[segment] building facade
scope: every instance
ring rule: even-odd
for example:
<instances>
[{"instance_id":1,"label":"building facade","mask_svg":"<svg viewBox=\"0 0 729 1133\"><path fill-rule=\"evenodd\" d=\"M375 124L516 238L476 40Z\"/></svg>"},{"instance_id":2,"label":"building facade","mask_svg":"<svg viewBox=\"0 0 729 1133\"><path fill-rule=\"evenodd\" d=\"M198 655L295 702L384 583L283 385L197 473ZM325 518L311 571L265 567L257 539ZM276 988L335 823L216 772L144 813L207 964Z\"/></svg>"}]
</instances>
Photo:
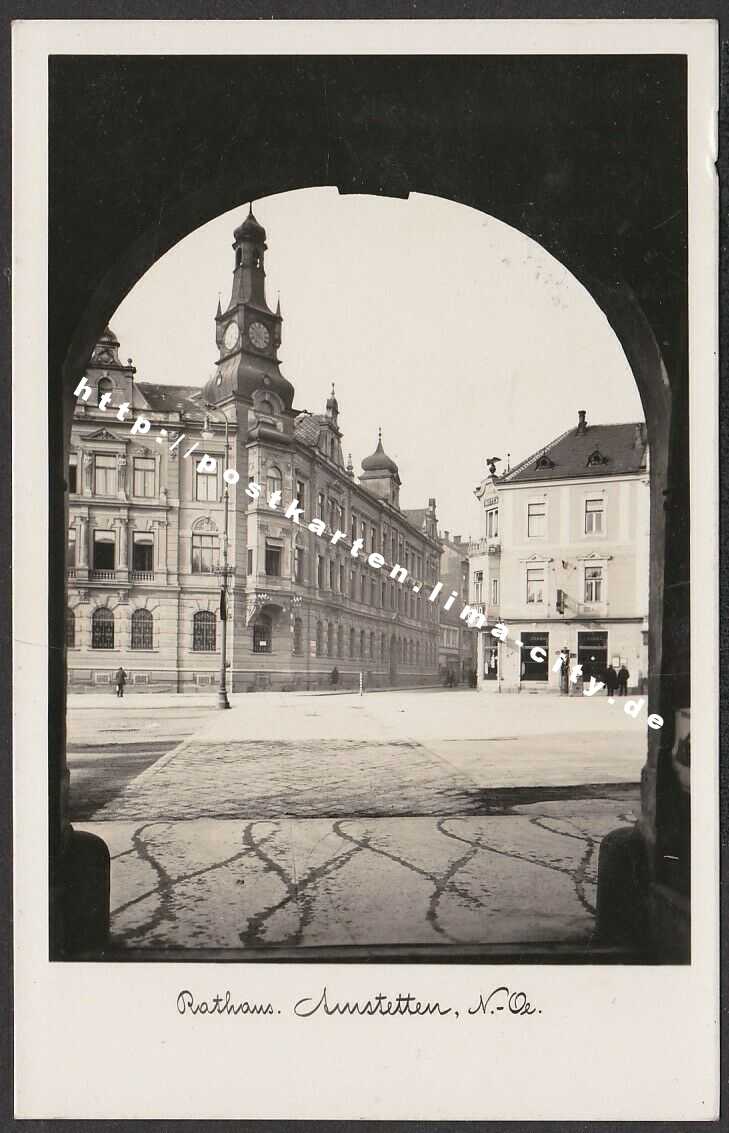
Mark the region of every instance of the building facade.
<instances>
[{"instance_id":1,"label":"building facade","mask_svg":"<svg viewBox=\"0 0 729 1133\"><path fill-rule=\"evenodd\" d=\"M442 552L441 556L440 581L444 587L440 594L443 599L440 616L439 664L442 680L448 684L472 684L476 666L476 635L460 616L460 612L469 600L469 541L464 541L457 535L451 537L450 531L445 531L441 537Z\"/></svg>"},{"instance_id":2,"label":"building facade","mask_svg":"<svg viewBox=\"0 0 729 1133\"><path fill-rule=\"evenodd\" d=\"M338 402L333 389L321 415L293 409L294 388L279 370L282 312L268 307L265 291L266 234L251 212L234 234L233 289L228 307L215 315L217 357L215 374L202 388L136 381L134 365L121 361L118 340L109 328L96 346L77 397L68 474L69 508L67 643L69 685L76 690L107 686L120 664L129 672L131 688L189 691L218 685L221 663L221 617L226 616L228 686L235 691L359 683L360 672L369 687L435 683L438 678L438 607L423 596L438 578L440 557L435 500L414 513L401 509L399 469L384 451L381 437L356 478L351 460L344 464ZM221 564L227 512L227 551L233 574L223 595ZM421 580L424 589L416 593L412 581Z\"/></svg>"},{"instance_id":3,"label":"building facade","mask_svg":"<svg viewBox=\"0 0 729 1133\"><path fill-rule=\"evenodd\" d=\"M499 478L493 471L476 490L484 509L484 536L470 546L471 604L483 613L487 623L479 633L478 687L486 691L582 689L581 681L567 682L556 666L561 653L569 655L570 672L580 665L585 678L603 679L607 665L628 668L630 689L642 689L647 679L649 527L648 448L644 423L588 425L585 411L578 412L578 424ZM490 632L498 622L507 625L510 634L504 641Z\"/></svg>"}]
</instances>

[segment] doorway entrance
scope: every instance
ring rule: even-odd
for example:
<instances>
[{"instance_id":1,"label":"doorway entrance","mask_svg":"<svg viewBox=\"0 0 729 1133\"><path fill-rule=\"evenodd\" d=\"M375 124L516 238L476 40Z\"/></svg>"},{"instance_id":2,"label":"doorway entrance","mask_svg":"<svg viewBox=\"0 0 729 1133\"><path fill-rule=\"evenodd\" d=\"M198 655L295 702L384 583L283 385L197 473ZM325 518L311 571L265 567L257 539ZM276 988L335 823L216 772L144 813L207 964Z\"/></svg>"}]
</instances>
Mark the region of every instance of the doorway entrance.
<instances>
[{"instance_id":1,"label":"doorway entrance","mask_svg":"<svg viewBox=\"0 0 729 1133\"><path fill-rule=\"evenodd\" d=\"M608 631L592 631L590 632L578 632L577 662L582 666L583 680L589 683L590 678L594 676L595 680L604 680L605 673L608 665Z\"/></svg>"}]
</instances>

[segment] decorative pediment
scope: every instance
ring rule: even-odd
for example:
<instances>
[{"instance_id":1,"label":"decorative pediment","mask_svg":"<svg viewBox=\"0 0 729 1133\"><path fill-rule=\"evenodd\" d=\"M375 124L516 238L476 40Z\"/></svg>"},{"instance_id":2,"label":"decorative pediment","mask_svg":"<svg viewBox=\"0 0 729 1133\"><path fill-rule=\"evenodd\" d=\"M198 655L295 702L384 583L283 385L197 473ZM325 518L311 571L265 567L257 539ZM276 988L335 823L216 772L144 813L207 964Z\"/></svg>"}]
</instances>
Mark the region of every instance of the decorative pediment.
<instances>
[{"instance_id":1,"label":"decorative pediment","mask_svg":"<svg viewBox=\"0 0 729 1133\"><path fill-rule=\"evenodd\" d=\"M217 526L213 520L208 516L203 516L194 521L192 525L192 531L196 533L206 532L218 534L218 530Z\"/></svg>"},{"instance_id":2,"label":"decorative pediment","mask_svg":"<svg viewBox=\"0 0 729 1133\"><path fill-rule=\"evenodd\" d=\"M608 463L609 458L601 453L599 449L596 448L587 458L586 465L588 467L600 465L604 465Z\"/></svg>"},{"instance_id":3,"label":"decorative pediment","mask_svg":"<svg viewBox=\"0 0 729 1133\"><path fill-rule=\"evenodd\" d=\"M610 561L613 556L609 554L595 552L591 552L583 555L578 555L577 559L584 562L589 561L604 563Z\"/></svg>"},{"instance_id":4,"label":"decorative pediment","mask_svg":"<svg viewBox=\"0 0 729 1133\"><path fill-rule=\"evenodd\" d=\"M125 444L125 439L112 433L107 428L103 428L91 434L87 434L83 437L84 442L93 441L111 441L120 444Z\"/></svg>"},{"instance_id":5,"label":"decorative pediment","mask_svg":"<svg viewBox=\"0 0 729 1133\"><path fill-rule=\"evenodd\" d=\"M530 563L547 564L553 561L552 557L535 553L534 553L528 557L520 559L520 562L525 563Z\"/></svg>"}]
</instances>

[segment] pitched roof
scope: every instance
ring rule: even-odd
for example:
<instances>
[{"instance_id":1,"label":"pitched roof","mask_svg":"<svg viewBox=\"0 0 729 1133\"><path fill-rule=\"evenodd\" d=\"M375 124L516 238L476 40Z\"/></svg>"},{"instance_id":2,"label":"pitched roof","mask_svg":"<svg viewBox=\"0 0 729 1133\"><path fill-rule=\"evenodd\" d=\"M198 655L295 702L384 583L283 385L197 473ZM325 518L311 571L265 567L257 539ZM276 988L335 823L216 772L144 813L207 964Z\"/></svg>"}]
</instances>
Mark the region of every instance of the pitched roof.
<instances>
[{"instance_id":1,"label":"pitched roof","mask_svg":"<svg viewBox=\"0 0 729 1133\"><path fill-rule=\"evenodd\" d=\"M574 428L562 434L517 465L498 479L498 485L515 482L551 480L569 478L603 476L639 472L645 468L647 444L644 422L601 425L587 425L583 431Z\"/></svg>"},{"instance_id":2,"label":"pitched roof","mask_svg":"<svg viewBox=\"0 0 729 1133\"><path fill-rule=\"evenodd\" d=\"M135 382L135 389L141 393L146 403L146 407L155 411L170 413L179 412L204 412L204 406L200 399L201 391L200 387L184 385L173 385L143 382Z\"/></svg>"},{"instance_id":3,"label":"pitched roof","mask_svg":"<svg viewBox=\"0 0 729 1133\"><path fill-rule=\"evenodd\" d=\"M424 508L419 508L415 509L402 509L402 515L415 527L421 530L425 529L428 510Z\"/></svg>"}]
</instances>

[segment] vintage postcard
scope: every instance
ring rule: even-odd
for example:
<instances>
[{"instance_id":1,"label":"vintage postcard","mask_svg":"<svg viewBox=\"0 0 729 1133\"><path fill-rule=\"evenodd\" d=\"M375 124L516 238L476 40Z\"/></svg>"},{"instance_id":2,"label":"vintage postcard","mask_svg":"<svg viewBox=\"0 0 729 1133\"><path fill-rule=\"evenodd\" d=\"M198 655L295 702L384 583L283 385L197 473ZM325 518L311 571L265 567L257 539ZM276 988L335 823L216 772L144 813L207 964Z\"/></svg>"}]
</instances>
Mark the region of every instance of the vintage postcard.
<instances>
[{"instance_id":1,"label":"vintage postcard","mask_svg":"<svg viewBox=\"0 0 729 1133\"><path fill-rule=\"evenodd\" d=\"M18 21L13 36L14 213L15 1105L18 1118L620 1120L716 1119L718 1111L718 865L717 26L711 21Z\"/></svg>"}]
</instances>

